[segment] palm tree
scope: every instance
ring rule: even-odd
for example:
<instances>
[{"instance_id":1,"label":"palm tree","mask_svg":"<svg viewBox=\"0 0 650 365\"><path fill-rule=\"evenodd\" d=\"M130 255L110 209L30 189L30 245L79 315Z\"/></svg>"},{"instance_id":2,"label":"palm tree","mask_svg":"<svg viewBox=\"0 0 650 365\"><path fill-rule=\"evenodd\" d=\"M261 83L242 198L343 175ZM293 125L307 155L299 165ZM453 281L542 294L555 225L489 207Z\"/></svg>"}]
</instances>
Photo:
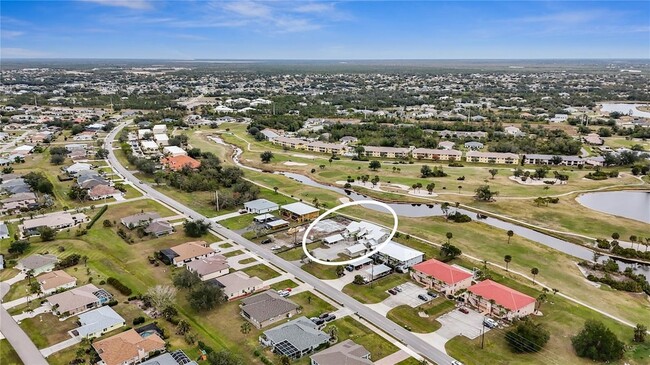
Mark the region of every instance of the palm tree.
<instances>
[{"instance_id":1,"label":"palm tree","mask_svg":"<svg viewBox=\"0 0 650 365\"><path fill-rule=\"evenodd\" d=\"M531 269L531 273L533 276L533 283L535 283L535 278L537 274L538 276L539 270L539 269L535 267Z\"/></svg>"},{"instance_id":2,"label":"palm tree","mask_svg":"<svg viewBox=\"0 0 650 365\"><path fill-rule=\"evenodd\" d=\"M333 338L336 342L338 333L338 328L334 325L330 325L328 328L327 333L331 336L329 337Z\"/></svg>"},{"instance_id":3,"label":"palm tree","mask_svg":"<svg viewBox=\"0 0 650 365\"><path fill-rule=\"evenodd\" d=\"M547 299L547 295L546 292L542 292L538 297L535 304L535 309L536 313L541 307L541 304Z\"/></svg>"},{"instance_id":4,"label":"palm tree","mask_svg":"<svg viewBox=\"0 0 650 365\"><path fill-rule=\"evenodd\" d=\"M620 234L616 232L614 232L613 234L612 232L612 236L611 234L612 239L617 240L620 238Z\"/></svg>"},{"instance_id":5,"label":"palm tree","mask_svg":"<svg viewBox=\"0 0 650 365\"><path fill-rule=\"evenodd\" d=\"M448 202L445 202L441 204L441 209L443 213L447 218L449 210L449 206L450 206Z\"/></svg>"},{"instance_id":6,"label":"palm tree","mask_svg":"<svg viewBox=\"0 0 650 365\"><path fill-rule=\"evenodd\" d=\"M645 325L641 324L637 324L635 328L634 329L634 342L638 342L640 343L645 342L646 332L647 332L647 328Z\"/></svg>"},{"instance_id":7,"label":"palm tree","mask_svg":"<svg viewBox=\"0 0 650 365\"><path fill-rule=\"evenodd\" d=\"M247 322L247 321L241 324L240 331L244 334L248 334L251 330L251 326L250 322Z\"/></svg>"},{"instance_id":8,"label":"palm tree","mask_svg":"<svg viewBox=\"0 0 650 365\"><path fill-rule=\"evenodd\" d=\"M462 187L460 184L458 187L458 192L460 195Z\"/></svg>"},{"instance_id":9,"label":"palm tree","mask_svg":"<svg viewBox=\"0 0 650 365\"><path fill-rule=\"evenodd\" d=\"M508 230L507 232L508 240L508 244L510 244L510 241L513 236L514 236L514 232L512 230Z\"/></svg>"},{"instance_id":10,"label":"palm tree","mask_svg":"<svg viewBox=\"0 0 650 365\"><path fill-rule=\"evenodd\" d=\"M276 186L274 187L273 188L274 192L277 194L279 188Z\"/></svg>"},{"instance_id":11,"label":"palm tree","mask_svg":"<svg viewBox=\"0 0 650 365\"><path fill-rule=\"evenodd\" d=\"M448 232L446 234L447 242L449 245L451 238L452 240L453 236L452 232Z\"/></svg>"},{"instance_id":12,"label":"palm tree","mask_svg":"<svg viewBox=\"0 0 650 365\"><path fill-rule=\"evenodd\" d=\"M629 239L632 244L632 248L634 249L634 245L637 241L637 236L635 235L631 235L629 238Z\"/></svg>"},{"instance_id":13,"label":"palm tree","mask_svg":"<svg viewBox=\"0 0 650 365\"><path fill-rule=\"evenodd\" d=\"M508 268L509 264L512 260L512 256L510 255L505 255L504 258L504 260L506 264L506 271L510 270Z\"/></svg>"}]
</instances>

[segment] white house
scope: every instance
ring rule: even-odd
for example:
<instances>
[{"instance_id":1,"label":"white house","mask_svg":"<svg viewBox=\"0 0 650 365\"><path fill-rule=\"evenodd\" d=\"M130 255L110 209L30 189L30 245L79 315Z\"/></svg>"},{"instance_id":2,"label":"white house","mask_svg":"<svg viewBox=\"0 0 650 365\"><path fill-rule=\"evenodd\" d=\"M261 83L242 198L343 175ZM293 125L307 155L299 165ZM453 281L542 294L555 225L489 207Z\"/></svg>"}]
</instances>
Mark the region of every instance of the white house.
<instances>
[{"instance_id":1,"label":"white house","mask_svg":"<svg viewBox=\"0 0 650 365\"><path fill-rule=\"evenodd\" d=\"M187 155L187 152L181 148L177 146L165 146L163 149L163 154L170 156L176 156Z\"/></svg>"},{"instance_id":2,"label":"white house","mask_svg":"<svg viewBox=\"0 0 650 365\"><path fill-rule=\"evenodd\" d=\"M244 207L247 212L255 214L261 214L275 211L279 209L279 205L266 199L257 199L244 203Z\"/></svg>"},{"instance_id":3,"label":"white house","mask_svg":"<svg viewBox=\"0 0 650 365\"><path fill-rule=\"evenodd\" d=\"M392 241L391 241L379 251L374 256L391 266L403 266L410 267L423 261L424 253L419 251Z\"/></svg>"}]
</instances>

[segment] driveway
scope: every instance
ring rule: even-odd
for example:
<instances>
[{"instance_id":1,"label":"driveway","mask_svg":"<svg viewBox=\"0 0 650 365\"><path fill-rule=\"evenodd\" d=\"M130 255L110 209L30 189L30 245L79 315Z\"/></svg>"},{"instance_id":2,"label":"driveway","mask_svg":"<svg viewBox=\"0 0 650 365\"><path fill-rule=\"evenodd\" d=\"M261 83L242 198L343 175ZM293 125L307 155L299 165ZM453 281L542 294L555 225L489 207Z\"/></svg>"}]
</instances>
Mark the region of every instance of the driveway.
<instances>
[{"instance_id":1,"label":"driveway","mask_svg":"<svg viewBox=\"0 0 650 365\"><path fill-rule=\"evenodd\" d=\"M418 295L425 294L426 296L427 290L421 287L414 283L410 282L407 282L398 286L402 289L402 292L398 292L396 295L392 295L381 303L389 307L392 308L402 305L407 305L414 308L418 306L428 302L429 301L424 301L418 298Z\"/></svg>"},{"instance_id":2,"label":"driveway","mask_svg":"<svg viewBox=\"0 0 650 365\"><path fill-rule=\"evenodd\" d=\"M448 341L454 337L461 335L470 339L474 339L480 336L482 331L484 316L476 311L470 310L468 314L465 314L456 309L437 318L437 320L443 325L438 331L434 332ZM489 331L489 328L485 327L485 332Z\"/></svg>"},{"instance_id":3,"label":"driveway","mask_svg":"<svg viewBox=\"0 0 650 365\"><path fill-rule=\"evenodd\" d=\"M81 342L81 337L77 336L63 341L46 348L40 350L41 354L45 357L47 357L59 351L63 350L67 348L75 345Z\"/></svg>"},{"instance_id":4,"label":"driveway","mask_svg":"<svg viewBox=\"0 0 650 365\"><path fill-rule=\"evenodd\" d=\"M336 289L339 291L342 291L343 287L353 282L354 278L356 274L355 272L350 273L350 272L345 271L345 275L341 277L336 279L327 280L323 280L321 281Z\"/></svg>"}]
</instances>

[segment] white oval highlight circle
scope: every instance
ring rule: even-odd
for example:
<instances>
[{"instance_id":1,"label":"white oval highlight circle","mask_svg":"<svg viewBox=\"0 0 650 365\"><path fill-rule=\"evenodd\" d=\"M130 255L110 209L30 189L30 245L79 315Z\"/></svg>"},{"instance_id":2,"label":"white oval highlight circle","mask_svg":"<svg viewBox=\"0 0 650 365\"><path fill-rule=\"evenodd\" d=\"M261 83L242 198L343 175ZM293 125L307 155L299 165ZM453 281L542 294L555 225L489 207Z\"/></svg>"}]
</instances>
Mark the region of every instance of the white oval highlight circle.
<instances>
[{"instance_id":1,"label":"white oval highlight circle","mask_svg":"<svg viewBox=\"0 0 650 365\"><path fill-rule=\"evenodd\" d=\"M337 206L327 211L321 215L309 225L302 239L302 248L308 258L314 262L324 265L332 266L349 265L369 257L380 250L387 245L389 241L391 241L397 231L398 223L398 217L394 209L387 204L382 202L370 200L362 200L358 201L352 201ZM386 240L378 245L368 253L360 257L344 261L323 261L311 255L307 249L307 242L308 234L320 220L341 209L356 205L374 205L382 207L389 211L392 215L394 220L394 224L391 232Z\"/></svg>"}]
</instances>

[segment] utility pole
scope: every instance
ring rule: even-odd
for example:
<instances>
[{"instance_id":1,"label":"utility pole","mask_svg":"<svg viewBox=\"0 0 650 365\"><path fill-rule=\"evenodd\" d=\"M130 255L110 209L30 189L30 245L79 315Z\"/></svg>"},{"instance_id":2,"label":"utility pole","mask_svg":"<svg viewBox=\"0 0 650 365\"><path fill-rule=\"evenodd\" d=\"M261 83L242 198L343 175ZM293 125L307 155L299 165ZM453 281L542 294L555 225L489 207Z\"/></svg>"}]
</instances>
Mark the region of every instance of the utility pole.
<instances>
[{"instance_id":1,"label":"utility pole","mask_svg":"<svg viewBox=\"0 0 650 365\"><path fill-rule=\"evenodd\" d=\"M483 320L482 325L481 342L481 349L485 348L484 347L485 331L485 323ZM485 318L484 319L485 321Z\"/></svg>"},{"instance_id":2,"label":"utility pole","mask_svg":"<svg viewBox=\"0 0 650 365\"><path fill-rule=\"evenodd\" d=\"M220 210L219 205L219 196L218 191L215 191L215 195L216 207L217 213Z\"/></svg>"}]
</instances>

